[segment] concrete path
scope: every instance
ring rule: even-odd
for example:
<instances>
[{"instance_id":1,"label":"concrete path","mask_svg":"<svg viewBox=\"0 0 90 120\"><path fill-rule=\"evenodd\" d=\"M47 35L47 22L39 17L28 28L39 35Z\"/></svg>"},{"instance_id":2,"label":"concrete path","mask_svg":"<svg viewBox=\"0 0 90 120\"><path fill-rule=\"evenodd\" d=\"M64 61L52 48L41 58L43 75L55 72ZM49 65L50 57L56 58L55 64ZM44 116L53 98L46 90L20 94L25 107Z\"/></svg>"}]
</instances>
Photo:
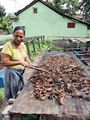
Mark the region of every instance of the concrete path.
<instances>
[{"instance_id":1,"label":"concrete path","mask_svg":"<svg viewBox=\"0 0 90 120\"><path fill-rule=\"evenodd\" d=\"M7 39L12 38L12 34L8 34L10 35L0 35L0 40L4 40Z\"/></svg>"}]
</instances>

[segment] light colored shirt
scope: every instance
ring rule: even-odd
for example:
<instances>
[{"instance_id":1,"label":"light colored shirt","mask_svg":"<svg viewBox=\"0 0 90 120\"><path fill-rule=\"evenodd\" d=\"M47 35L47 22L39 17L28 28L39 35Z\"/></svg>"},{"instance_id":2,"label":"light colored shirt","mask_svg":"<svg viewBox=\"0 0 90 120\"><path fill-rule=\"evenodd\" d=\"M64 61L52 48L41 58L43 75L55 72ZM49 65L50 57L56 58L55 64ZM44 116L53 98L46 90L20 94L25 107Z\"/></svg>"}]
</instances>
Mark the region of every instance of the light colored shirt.
<instances>
[{"instance_id":1,"label":"light colored shirt","mask_svg":"<svg viewBox=\"0 0 90 120\"><path fill-rule=\"evenodd\" d=\"M11 56L11 60L18 60L22 61L20 60L24 61L24 58L27 57L27 52L26 47L23 42L20 44L19 48L16 48L14 44L13 45L11 41L8 42L4 45L2 50L1 53L7 54ZM13 65L15 66L10 66L11 68L20 69L24 69L24 66L20 65Z\"/></svg>"}]
</instances>

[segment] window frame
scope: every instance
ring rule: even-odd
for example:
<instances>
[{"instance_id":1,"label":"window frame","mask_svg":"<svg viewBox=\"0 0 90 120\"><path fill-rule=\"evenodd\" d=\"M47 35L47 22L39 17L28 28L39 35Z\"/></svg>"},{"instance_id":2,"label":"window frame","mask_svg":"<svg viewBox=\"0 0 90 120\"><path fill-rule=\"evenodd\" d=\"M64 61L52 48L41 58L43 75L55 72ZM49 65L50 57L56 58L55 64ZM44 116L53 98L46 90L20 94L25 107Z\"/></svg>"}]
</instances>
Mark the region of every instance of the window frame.
<instances>
[{"instance_id":1,"label":"window frame","mask_svg":"<svg viewBox=\"0 0 90 120\"><path fill-rule=\"evenodd\" d=\"M75 28L75 22L68 22L67 24L67 28Z\"/></svg>"},{"instance_id":2,"label":"window frame","mask_svg":"<svg viewBox=\"0 0 90 120\"><path fill-rule=\"evenodd\" d=\"M33 7L33 14L37 14L37 7Z\"/></svg>"}]
</instances>

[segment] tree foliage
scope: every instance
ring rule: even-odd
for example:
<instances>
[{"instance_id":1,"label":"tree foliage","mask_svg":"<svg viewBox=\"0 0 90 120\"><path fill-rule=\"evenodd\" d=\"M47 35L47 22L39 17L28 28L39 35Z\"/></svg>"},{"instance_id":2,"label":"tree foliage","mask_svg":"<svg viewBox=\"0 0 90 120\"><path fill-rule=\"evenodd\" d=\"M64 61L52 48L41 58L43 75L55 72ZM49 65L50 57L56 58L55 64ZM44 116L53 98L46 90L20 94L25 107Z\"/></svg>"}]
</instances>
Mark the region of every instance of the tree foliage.
<instances>
[{"instance_id":1,"label":"tree foliage","mask_svg":"<svg viewBox=\"0 0 90 120\"><path fill-rule=\"evenodd\" d=\"M8 32L9 33L13 32L12 31L11 20L10 17L11 19L11 14L7 15L6 16L5 8L4 7L0 5L0 29L1 29Z\"/></svg>"},{"instance_id":2,"label":"tree foliage","mask_svg":"<svg viewBox=\"0 0 90 120\"><path fill-rule=\"evenodd\" d=\"M82 0L80 3L79 0L53 0L52 4L62 12L65 14L73 16L71 15L73 15L77 13L78 11L80 14L80 11L83 16L83 20L88 21L86 22L90 22L90 0Z\"/></svg>"},{"instance_id":3,"label":"tree foliage","mask_svg":"<svg viewBox=\"0 0 90 120\"><path fill-rule=\"evenodd\" d=\"M82 0L82 1L79 6L79 9L83 12L84 16L84 20L88 21L89 23L90 21L90 0Z\"/></svg>"},{"instance_id":4,"label":"tree foliage","mask_svg":"<svg viewBox=\"0 0 90 120\"><path fill-rule=\"evenodd\" d=\"M0 17L2 22L4 16L6 15L5 8L4 7L0 5Z\"/></svg>"},{"instance_id":5,"label":"tree foliage","mask_svg":"<svg viewBox=\"0 0 90 120\"><path fill-rule=\"evenodd\" d=\"M53 0L53 5L60 10L60 11L65 13L66 14L71 15L76 13L78 4L79 4L79 0Z\"/></svg>"}]
</instances>

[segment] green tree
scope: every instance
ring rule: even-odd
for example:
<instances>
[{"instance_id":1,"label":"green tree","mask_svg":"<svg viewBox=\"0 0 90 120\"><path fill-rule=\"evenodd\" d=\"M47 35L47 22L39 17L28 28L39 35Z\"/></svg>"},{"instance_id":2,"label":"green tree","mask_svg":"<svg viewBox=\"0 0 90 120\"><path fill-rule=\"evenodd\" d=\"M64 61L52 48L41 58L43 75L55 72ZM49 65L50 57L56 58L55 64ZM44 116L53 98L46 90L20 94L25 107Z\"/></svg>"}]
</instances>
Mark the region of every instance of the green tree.
<instances>
[{"instance_id":1,"label":"green tree","mask_svg":"<svg viewBox=\"0 0 90 120\"><path fill-rule=\"evenodd\" d=\"M79 1L77 0L66 0L66 10L65 10L68 15L72 15L77 13L75 12L79 11L77 9L77 7L79 3Z\"/></svg>"},{"instance_id":2,"label":"green tree","mask_svg":"<svg viewBox=\"0 0 90 120\"><path fill-rule=\"evenodd\" d=\"M12 24L11 26L12 20L10 20L14 17L13 16L11 13L7 15L6 16L5 8L4 7L0 5L0 29L2 29L8 32L8 33L12 33Z\"/></svg>"},{"instance_id":3,"label":"green tree","mask_svg":"<svg viewBox=\"0 0 90 120\"><path fill-rule=\"evenodd\" d=\"M90 22L90 0L82 0L82 3L81 1L78 8L83 12L84 18L85 21Z\"/></svg>"},{"instance_id":4,"label":"green tree","mask_svg":"<svg viewBox=\"0 0 90 120\"><path fill-rule=\"evenodd\" d=\"M3 21L3 17L6 15L5 8L4 7L0 5L0 17L1 23Z\"/></svg>"},{"instance_id":5,"label":"green tree","mask_svg":"<svg viewBox=\"0 0 90 120\"><path fill-rule=\"evenodd\" d=\"M79 4L79 0L53 0L53 5L57 8L62 12L66 13L64 14L72 15L76 13L78 4Z\"/></svg>"}]
</instances>

